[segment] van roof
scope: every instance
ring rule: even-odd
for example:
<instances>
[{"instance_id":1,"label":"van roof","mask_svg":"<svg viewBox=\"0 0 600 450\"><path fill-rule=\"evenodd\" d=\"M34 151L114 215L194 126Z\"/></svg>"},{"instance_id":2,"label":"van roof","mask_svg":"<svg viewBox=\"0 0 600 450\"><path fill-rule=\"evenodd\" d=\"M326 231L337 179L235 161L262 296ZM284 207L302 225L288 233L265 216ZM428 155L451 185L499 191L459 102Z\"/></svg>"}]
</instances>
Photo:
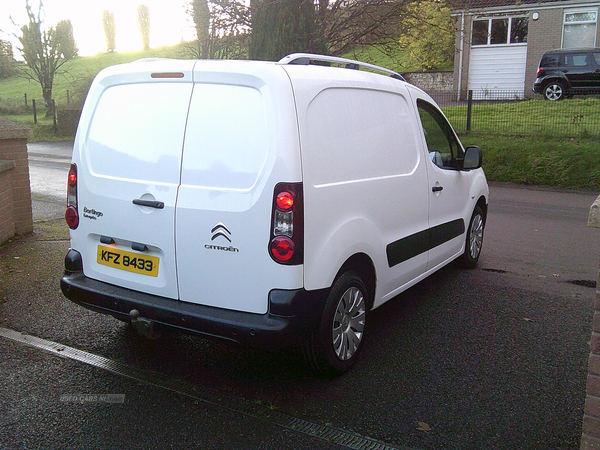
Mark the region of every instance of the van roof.
<instances>
[{"instance_id":1,"label":"van roof","mask_svg":"<svg viewBox=\"0 0 600 450\"><path fill-rule=\"evenodd\" d=\"M402 81L406 81L403 76L396 72L386 68L372 64L345 58L305 53L294 53L284 57L275 63L271 62L264 62L268 64L287 65L309 65L312 63L323 63L317 65L331 65L340 66L346 69L359 70L362 68L391 76L391 77ZM164 61L173 61L172 59L162 58L143 58L133 61L133 63L154 63Z\"/></svg>"}]
</instances>

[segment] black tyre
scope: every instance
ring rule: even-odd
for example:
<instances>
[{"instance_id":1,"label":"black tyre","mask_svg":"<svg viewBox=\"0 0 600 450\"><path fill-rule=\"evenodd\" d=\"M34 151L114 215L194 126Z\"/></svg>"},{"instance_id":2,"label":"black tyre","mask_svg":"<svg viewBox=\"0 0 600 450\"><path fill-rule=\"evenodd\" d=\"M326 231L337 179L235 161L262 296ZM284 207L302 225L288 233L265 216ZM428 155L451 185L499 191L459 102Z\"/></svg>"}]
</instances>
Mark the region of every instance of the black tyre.
<instances>
[{"instance_id":1,"label":"black tyre","mask_svg":"<svg viewBox=\"0 0 600 450\"><path fill-rule=\"evenodd\" d=\"M558 81L554 81L546 84L543 91L544 99L554 101L559 101L566 97L566 90L565 86L562 82Z\"/></svg>"},{"instance_id":2,"label":"black tyre","mask_svg":"<svg viewBox=\"0 0 600 450\"><path fill-rule=\"evenodd\" d=\"M483 242L485 223L485 217L481 207L477 206L476 205L467 230L465 248L464 252L456 261L460 267L469 269L473 268L477 265L481 252Z\"/></svg>"},{"instance_id":3,"label":"black tyre","mask_svg":"<svg viewBox=\"0 0 600 450\"><path fill-rule=\"evenodd\" d=\"M303 344L303 353L308 364L316 371L326 375L338 375L348 370L355 362L362 348L361 344L363 340L369 303L368 292L362 279L353 271L349 271L342 274L334 283L328 296L320 326Z\"/></svg>"}]
</instances>

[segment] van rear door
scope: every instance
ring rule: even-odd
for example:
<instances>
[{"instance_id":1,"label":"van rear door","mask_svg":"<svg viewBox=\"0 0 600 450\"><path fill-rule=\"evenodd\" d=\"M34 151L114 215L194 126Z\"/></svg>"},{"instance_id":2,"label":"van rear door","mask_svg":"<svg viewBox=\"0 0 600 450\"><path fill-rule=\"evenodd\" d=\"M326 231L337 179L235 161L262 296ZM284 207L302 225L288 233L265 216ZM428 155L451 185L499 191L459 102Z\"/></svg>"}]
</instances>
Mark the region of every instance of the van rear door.
<instances>
[{"instance_id":1,"label":"van rear door","mask_svg":"<svg viewBox=\"0 0 600 450\"><path fill-rule=\"evenodd\" d=\"M274 187L278 182L301 182L299 143L296 118L290 82L281 67L247 62L222 62L216 63L198 61L194 73L194 87L187 124L176 218L177 268L181 301L239 311L262 314L268 312L268 294L273 289L296 289L302 287L302 266L284 266L276 263L268 254Z\"/></svg>"},{"instance_id":2,"label":"van rear door","mask_svg":"<svg viewBox=\"0 0 600 450\"><path fill-rule=\"evenodd\" d=\"M180 178L181 158L186 119L192 88L192 62L177 62L174 70L169 69L169 62L138 62L106 70L92 86L88 102L94 110L85 110L74 148L74 161L78 167L78 205L80 220L79 229L72 231L72 246L83 253L84 273L88 277L139 291L174 299L178 298L175 258L174 233L175 206Z\"/></svg>"}]
</instances>

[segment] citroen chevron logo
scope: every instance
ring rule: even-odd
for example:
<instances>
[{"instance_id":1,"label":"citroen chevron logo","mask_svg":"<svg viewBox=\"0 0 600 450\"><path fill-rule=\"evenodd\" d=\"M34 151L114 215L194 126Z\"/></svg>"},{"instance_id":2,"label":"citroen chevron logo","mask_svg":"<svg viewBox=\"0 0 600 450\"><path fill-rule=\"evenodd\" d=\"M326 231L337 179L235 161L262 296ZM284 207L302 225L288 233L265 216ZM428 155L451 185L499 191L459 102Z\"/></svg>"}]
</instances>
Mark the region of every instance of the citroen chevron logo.
<instances>
[{"instance_id":1,"label":"citroen chevron logo","mask_svg":"<svg viewBox=\"0 0 600 450\"><path fill-rule=\"evenodd\" d=\"M230 242L231 242L231 238L230 237L232 233L231 232L224 223L220 222L214 226L211 231L212 234L211 241L213 241L220 236L221 236L225 238Z\"/></svg>"}]
</instances>

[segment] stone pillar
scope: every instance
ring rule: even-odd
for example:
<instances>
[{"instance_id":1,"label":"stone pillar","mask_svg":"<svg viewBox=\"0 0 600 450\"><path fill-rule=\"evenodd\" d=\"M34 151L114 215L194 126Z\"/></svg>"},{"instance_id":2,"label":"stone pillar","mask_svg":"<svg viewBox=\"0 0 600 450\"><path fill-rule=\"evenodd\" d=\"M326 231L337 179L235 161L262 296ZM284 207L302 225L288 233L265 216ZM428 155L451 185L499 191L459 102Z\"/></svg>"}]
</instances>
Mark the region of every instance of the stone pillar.
<instances>
[{"instance_id":1,"label":"stone pillar","mask_svg":"<svg viewBox=\"0 0 600 450\"><path fill-rule=\"evenodd\" d=\"M594 312L590 345L591 348L589 357L587 383L581 442L580 450L600 450L600 269L597 278L596 298L594 304ZM600 228L600 197L598 197L590 209L588 221L588 226L593 227Z\"/></svg>"},{"instance_id":2,"label":"stone pillar","mask_svg":"<svg viewBox=\"0 0 600 450\"><path fill-rule=\"evenodd\" d=\"M23 234L33 231L32 207L27 149L27 139L32 136L32 132L29 128L0 119L0 243L4 242L16 234Z\"/></svg>"}]
</instances>

